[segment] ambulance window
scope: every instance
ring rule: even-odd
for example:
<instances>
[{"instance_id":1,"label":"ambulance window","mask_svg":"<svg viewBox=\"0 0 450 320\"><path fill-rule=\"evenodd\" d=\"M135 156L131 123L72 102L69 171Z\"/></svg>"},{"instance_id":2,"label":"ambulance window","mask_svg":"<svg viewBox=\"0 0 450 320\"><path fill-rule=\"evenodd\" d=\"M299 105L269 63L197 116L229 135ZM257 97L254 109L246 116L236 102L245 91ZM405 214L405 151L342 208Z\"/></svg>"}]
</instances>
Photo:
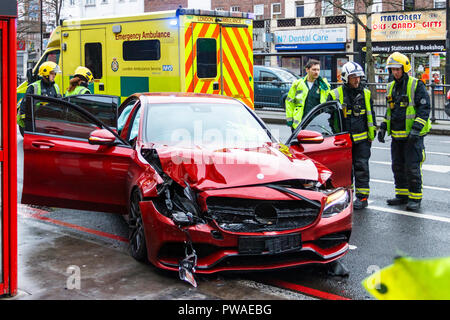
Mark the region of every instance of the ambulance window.
<instances>
[{"instance_id":1,"label":"ambulance window","mask_svg":"<svg viewBox=\"0 0 450 320\"><path fill-rule=\"evenodd\" d=\"M197 74L198 78L215 78L217 75L217 58L216 43L216 39L199 38L201 39L197 39Z\"/></svg>"},{"instance_id":2,"label":"ambulance window","mask_svg":"<svg viewBox=\"0 0 450 320\"><path fill-rule=\"evenodd\" d=\"M86 43L85 46L85 66L92 71L95 80L96 79L101 79L102 77L102 47L101 43Z\"/></svg>"},{"instance_id":3,"label":"ambulance window","mask_svg":"<svg viewBox=\"0 0 450 320\"><path fill-rule=\"evenodd\" d=\"M160 40L142 40L140 41L123 41L123 61L143 61L160 60Z\"/></svg>"}]
</instances>

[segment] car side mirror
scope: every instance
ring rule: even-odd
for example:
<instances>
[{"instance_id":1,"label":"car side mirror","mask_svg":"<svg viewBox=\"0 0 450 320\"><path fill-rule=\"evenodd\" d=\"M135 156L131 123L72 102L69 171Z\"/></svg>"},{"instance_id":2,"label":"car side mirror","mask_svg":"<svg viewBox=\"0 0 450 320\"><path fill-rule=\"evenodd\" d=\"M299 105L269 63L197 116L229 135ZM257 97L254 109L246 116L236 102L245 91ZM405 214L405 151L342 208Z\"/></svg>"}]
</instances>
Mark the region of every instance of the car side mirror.
<instances>
[{"instance_id":1,"label":"car side mirror","mask_svg":"<svg viewBox=\"0 0 450 320\"><path fill-rule=\"evenodd\" d=\"M116 137L109 131L105 129L99 129L92 131L88 140L90 145L105 145L110 146L114 144L116 140Z\"/></svg>"},{"instance_id":2,"label":"car side mirror","mask_svg":"<svg viewBox=\"0 0 450 320\"><path fill-rule=\"evenodd\" d=\"M318 132L314 131L306 130L300 130L297 136L297 140L299 143L306 144L319 144L323 142L324 138L322 134Z\"/></svg>"},{"instance_id":3,"label":"car side mirror","mask_svg":"<svg viewBox=\"0 0 450 320\"><path fill-rule=\"evenodd\" d=\"M33 75L32 67L31 69L30 67L27 71L27 80L28 84L30 84L36 81L36 76Z\"/></svg>"}]
</instances>

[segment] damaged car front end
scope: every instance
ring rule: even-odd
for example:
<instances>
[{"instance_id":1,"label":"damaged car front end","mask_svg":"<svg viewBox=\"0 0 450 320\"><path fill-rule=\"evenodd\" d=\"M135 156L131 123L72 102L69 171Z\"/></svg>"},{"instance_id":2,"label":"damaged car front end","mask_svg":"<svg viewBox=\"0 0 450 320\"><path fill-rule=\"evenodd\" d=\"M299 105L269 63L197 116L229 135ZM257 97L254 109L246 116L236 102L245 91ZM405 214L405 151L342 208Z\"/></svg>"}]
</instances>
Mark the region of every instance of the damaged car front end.
<instances>
[{"instance_id":1,"label":"damaged car front end","mask_svg":"<svg viewBox=\"0 0 450 320\"><path fill-rule=\"evenodd\" d=\"M267 145L264 154L288 161L277 165L277 171L263 170L264 166L249 163L238 165L232 161L222 165L215 164L213 159L206 164L195 163L196 155L180 160L180 156L174 156L175 149L167 148L158 149L143 147L141 153L161 178L160 183L140 203L144 221L149 259L153 264L163 269L179 271L180 278L195 285L194 273L212 273L220 271L257 270L281 269L311 263L328 263L342 257L347 251L351 231L352 191L348 188L333 188L330 178L331 172L321 165L306 157L302 159L289 159L280 151L281 145ZM216 151L209 153L202 149L202 156L213 157ZM249 151L233 150L228 153L241 155ZM238 182L234 182L236 172L240 172Z\"/></svg>"}]
</instances>

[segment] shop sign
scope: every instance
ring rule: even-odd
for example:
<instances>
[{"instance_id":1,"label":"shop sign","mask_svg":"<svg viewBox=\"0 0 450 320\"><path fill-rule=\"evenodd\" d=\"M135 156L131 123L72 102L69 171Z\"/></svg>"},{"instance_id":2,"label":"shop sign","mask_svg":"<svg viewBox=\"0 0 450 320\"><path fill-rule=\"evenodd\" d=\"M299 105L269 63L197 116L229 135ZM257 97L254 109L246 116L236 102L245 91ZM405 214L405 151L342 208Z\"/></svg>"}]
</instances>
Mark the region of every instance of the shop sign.
<instances>
[{"instance_id":1,"label":"shop sign","mask_svg":"<svg viewBox=\"0 0 450 320\"><path fill-rule=\"evenodd\" d=\"M422 41L418 42L412 41L406 41L398 43L394 43L372 42L372 52L376 54L384 53L389 54L398 51L404 53L430 52L441 52L445 51L445 40L439 41ZM365 45L365 43L360 43L361 46Z\"/></svg>"},{"instance_id":2,"label":"shop sign","mask_svg":"<svg viewBox=\"0 0 450 320\"><path fill-rule=\"evenodd\" d=\"M445 10L434 10L432 11L390 12L388 13L377 13L372 15L372 42L395 41L431 40L445 40L446 36L446 14ZM365 42L365 32L362 26L358 25L358 42ZM364 24L366 22L366 15L358 16Z\"/></svg>"},{"instance_id":3,"label":"shop sign","mask_svg":"<svg viewBox=\"0 0 450 320\"><path fill-rule=\"evenodd\" d=\"M327 28L323 29L303 29L291 30L275 31L275 44L314 44L337 43L345 43L347 39L347 28Z\"/></svg>"}]
</instances>

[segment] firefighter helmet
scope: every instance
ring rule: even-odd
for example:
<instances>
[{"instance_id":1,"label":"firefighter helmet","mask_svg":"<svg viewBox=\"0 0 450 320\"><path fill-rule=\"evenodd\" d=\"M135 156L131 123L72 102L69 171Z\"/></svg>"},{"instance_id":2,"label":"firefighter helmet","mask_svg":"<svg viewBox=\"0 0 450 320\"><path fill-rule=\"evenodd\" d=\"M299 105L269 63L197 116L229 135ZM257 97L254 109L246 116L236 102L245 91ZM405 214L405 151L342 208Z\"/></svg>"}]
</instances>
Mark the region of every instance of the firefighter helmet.
<instances>
[{"instance_id":1,"label":"firefighter helmet","mask_svg":"<svg viewBox=\"0 0 450 320\"><path fill-rule=\"evenodd\" d=\"M93 75L91 71L87 68L82 66L78 66L75 71L74 76L80 76L84 77L87 82L89 83L93 81Z\"/></svg>"},{"instance_id":2,"label":"firefighter helmet","mask_svg":"<svg viewBox=\"0 0 450 320\"><path fill-rule=\"evenodd\" d=\"M349 76L364 77L364 72L361 66L358 64L354 62L346 62L342 68L341 73L341 78L344 83L347 84Z\"/></svg>"},{"instance_id":3,"label":"firefighter helmet","mask_svg":"<svg viewBox=\"0 0 450 320\"><path fill-rule=\"evenodd\" d=\"M398 52L394 52L388 57L386 65L386 68L399 68L403 67L403 71L406 73L410 71L411 69L411 64L407 56Z\"/></svg>"},{"instance_id":4,"label":"firefighter helmet","mask_svg":"<svg viewBox=\"0 0 450 320\"><path fill-rule=\"evenodd\" d=\"M39 76L43 77L48 78L51 72L58 73L60 73L61 72L59 66L55 63L50 61L46 61L39 67L39 71L38 72Z\"/></svg>"}]
</instances>

